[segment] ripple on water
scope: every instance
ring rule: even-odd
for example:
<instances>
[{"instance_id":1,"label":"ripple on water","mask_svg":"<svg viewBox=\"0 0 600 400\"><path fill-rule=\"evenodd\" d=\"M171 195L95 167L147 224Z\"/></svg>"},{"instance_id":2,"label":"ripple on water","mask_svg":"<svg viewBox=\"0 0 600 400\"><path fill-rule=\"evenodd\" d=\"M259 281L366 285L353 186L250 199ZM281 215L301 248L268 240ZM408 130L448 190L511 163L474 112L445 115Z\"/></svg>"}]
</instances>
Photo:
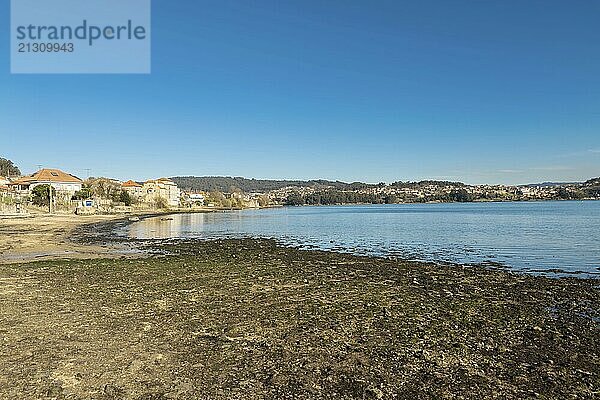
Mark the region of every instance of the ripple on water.
<instances>
[{"instance_id":1,"label":"ripple on water","mask_svg":"<svg viewBox=\"0 0 600 400\"><path fill-rule=\"evenodd\" d=\"M272 237L284 244L303 248L341 251L359 254L477 265L501 265L514 270L535 273L599 276L600 264L600 202L546 202L542 203L502 203L357 206L349 207L303 207L208 214L177 214L168 222L150 218L132 224L121 233L138 238L173 238L184 237L215 238L238 237Z\"/></svg>"}]
</instances>

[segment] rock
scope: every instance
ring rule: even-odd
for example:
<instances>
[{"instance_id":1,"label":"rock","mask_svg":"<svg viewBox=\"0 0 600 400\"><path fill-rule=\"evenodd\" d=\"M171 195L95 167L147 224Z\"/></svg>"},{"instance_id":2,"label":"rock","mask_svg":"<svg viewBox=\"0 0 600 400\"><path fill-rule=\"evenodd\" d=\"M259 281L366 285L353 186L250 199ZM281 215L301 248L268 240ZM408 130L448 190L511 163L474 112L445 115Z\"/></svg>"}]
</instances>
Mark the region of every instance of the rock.
<instances>
[{"instance_id":1,"label":"rock","mask_svg":"<svg viewBox=\"0 0 600 400\"><path fill-rule=\"evenodd\" d=\"M110 384L105 384L103 388L103 394L109 397L110 398L117 398L121 397L124 393L123 389L113 384L109 383Z\"/></svg>"},{"instance_id":2,"label":"rock","mask_svg":"<svg viewBox=\"0 0 600 400\"><path fill-rule=\"evenodd\" d=\"M373 387L368 387L365 391L365 398L372 399L383 399L384 395L383 391L377 388Z\"/></svg>"}]
</instances>

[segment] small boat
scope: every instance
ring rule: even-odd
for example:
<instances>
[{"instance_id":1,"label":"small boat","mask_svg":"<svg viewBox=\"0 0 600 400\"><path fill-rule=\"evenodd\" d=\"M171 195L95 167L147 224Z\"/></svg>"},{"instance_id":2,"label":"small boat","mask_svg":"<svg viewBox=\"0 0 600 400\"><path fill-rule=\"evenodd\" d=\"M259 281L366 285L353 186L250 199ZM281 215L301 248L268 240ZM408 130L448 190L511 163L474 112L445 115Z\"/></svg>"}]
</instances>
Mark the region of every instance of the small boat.
<instances>
[{"instance_id":1,"label":"small boat","mask_svg":"<svg viewBox=\"0 0 600 400\"><path fill-rule=\"evenodd\" d=\"M140 220L140 218L138 217L129 217L129 219L128 220L132 222L136 222Z\"/></svg>"},{"instance_id":2,"label":"small boat","mask_svg":"<svg viewBox=\"0 0 600 400\"><path fill-rule=\"evenodd\" d=\"M164 217L159 219L162 221L170 221L174 219L171 217Z\"/></svg>"}]
</instances>

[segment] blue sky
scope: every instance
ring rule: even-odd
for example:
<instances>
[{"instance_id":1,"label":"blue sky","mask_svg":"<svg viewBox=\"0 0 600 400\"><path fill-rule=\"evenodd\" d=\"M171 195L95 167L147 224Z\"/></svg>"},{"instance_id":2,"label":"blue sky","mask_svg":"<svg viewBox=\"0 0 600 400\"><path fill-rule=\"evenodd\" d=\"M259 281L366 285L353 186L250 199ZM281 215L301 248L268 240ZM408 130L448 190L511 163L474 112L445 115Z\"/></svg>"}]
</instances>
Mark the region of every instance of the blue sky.
<instances>
[{"instance_id":1,"label":"blue sky","mask_svg":"<svg viewBox=\"0 0 600 400\"><path fill-rule=\"evenodd\" d=\"M432 178L458 180L470 183L518 183L583 180L600 175L600 1L336 1L152 1L152 73L148 75L11 75L9 55L9 3L2 1L0 35L0 93L0 155L16 162L24 172L33 172L38 165L60 168L83 177L90 168L92 175L139 180L161 176L190 175L220 175L265 178L321 178L373 182Z\"/></svg>"}]
</instances>

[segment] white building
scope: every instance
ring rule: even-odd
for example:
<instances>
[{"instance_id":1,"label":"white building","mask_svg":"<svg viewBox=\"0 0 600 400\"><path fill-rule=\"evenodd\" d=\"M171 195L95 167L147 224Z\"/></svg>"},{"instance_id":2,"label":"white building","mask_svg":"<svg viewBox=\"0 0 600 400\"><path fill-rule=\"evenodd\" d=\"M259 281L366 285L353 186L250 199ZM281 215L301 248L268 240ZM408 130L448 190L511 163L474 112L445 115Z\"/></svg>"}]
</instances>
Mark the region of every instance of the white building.
<instances>
[{"instance_id":1,"label":"white building","mask_svg":"<svg viewBox=\"0 0 600 400\"><path fill-rule=\"evenodd\" d=\"M167 178L158 178L160 179L146 181L142 188L145 202L151 203L155 201L159 198L164 198L169 206L175 207L179 206L180 198L181 194L180 190L174 182Z\"/></svg>"},{"instance_id":2,"label":"white building","mask_svg":"<svg viewBox=\"0 0 600 400\"><path fill-rule=\"evenodd\" d=\"M190 193L189 195L189 199L191 203L195 204L202 205L204 204L205 198L203 194L199 193Z\"/></svg>"}]
</instances>

